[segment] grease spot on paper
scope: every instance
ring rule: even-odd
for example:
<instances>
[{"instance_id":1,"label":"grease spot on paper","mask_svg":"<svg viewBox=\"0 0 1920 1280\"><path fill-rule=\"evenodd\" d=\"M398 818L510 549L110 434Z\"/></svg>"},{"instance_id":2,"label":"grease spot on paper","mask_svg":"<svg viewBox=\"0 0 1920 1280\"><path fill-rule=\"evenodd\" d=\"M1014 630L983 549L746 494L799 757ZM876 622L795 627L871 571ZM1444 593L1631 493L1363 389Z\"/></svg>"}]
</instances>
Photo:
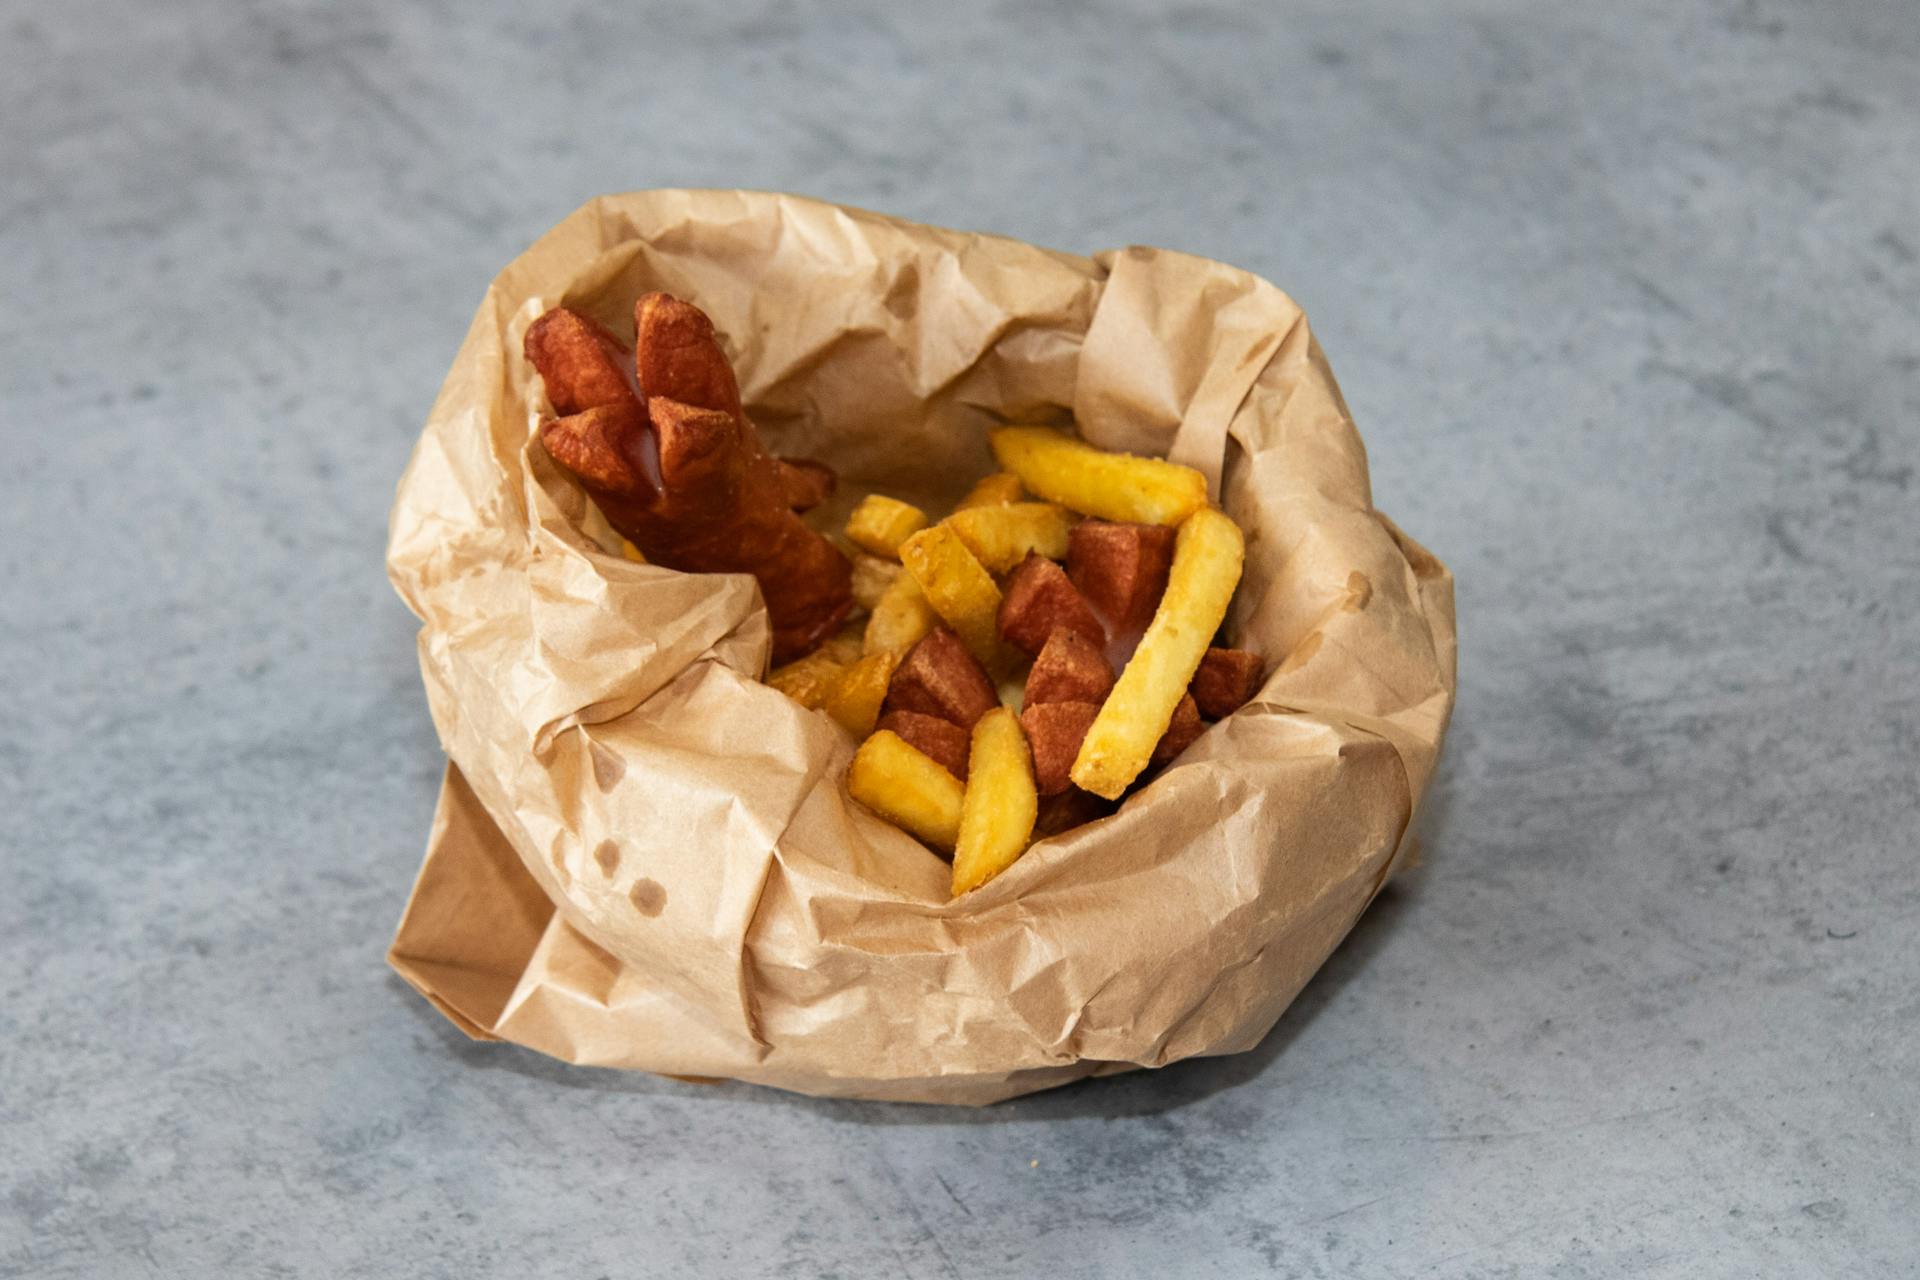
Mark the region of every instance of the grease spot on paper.
<instances>
[{"instance_id":1,"label":"grease spot on paper","mask_svg":"<svg viewBox=\"0 0 1920 1280\"><path fill-rule=\"evenodd\" d=\"M667 893L663 886L649 878L642 878L636 881L629 893L629 897L635 909L641 914L648 917L656 917L661 914L667 900Z\"/></svg>"},{"instance_id":2,"label":"grease spot on paper","mask_svg":"<svg viewBox=\"0 0 1920 1280\"><path fill-rule=\"evenodd\" d=\"M593 855L595 861L604 875L611 879L615 874L621 861L621 851L617 842L610 838L601 842L596 848Z\"/></svg>"},{"instance_id":3,"label":"grease spot on paper","mask_svg":"<svg viewBox=\"0 0 1920 1280\"><path fill-rule=\"evenodd\" d=\"M589 752L595 784L602 793L609 793L623 778L626 767L622 759L603 745L589 740Z\"/></svg>"},{"instance_id":4,"label":"grease spot on paper","mask_svg":"<svg viewBox=\"0 0 1920 1280\"><path fill-rule=\"evenodd\" d=\"M1370 579L1363 573L1356 570L1350 574L1346 585L1347 597L1342 606L1345 611L1356 612L1364 609L1371 599L1373 589Z\"/></svg>"},{"instance_id":5,"label":"grease spot on paper","mask_svg":"<svg viewBox=\"0 0 1920 1280\"><path fill-rule=\"evenodd\" d=\"M1323 642L1323 633L1315 630L1303 638L1282 663L1279 669L1281 674L1299 669L1316 654Z\"/></svg>"}]
</instances>

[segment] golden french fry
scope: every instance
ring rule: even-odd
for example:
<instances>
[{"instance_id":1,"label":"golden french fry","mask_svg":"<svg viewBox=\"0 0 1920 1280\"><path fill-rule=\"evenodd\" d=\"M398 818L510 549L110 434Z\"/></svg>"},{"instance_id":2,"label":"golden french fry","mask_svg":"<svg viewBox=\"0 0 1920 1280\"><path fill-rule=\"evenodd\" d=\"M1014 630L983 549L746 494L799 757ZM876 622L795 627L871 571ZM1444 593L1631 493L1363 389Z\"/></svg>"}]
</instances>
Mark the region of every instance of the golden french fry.
<instances>
[{"instance_id":1,"label":"golden french fry","mask_svg":"<svg viewBox=\"0 0 1920 1280\"><path fill-rule=\"evenodd\" d=\"M930 845L951 851L957 838L964 793L963 785L946 769L890 731L882 730L867 738L856 752L848 773L848 789L853 798Z\"/></svg>"},{"instance_id":2,"label":"golden french fry","mask_svg":"<svg viewBox=\"0 0 1920 1280\"><path fill-rule=\"evenodd\" d=\"M905 653L938 624L938 616L911 574L902 570L873 605L865 630L864 647L867 652L888 651L897 655Z\"/></svg>"},{"instance_id":3,"label":"golden french fry","mask_svg":"<svg viewBox=\"0 0 1920 1280\"><path fill-rule=\"evenodd\" d=\"M936 612L949 625L979 662L990 672L1000 667L996 618L1002 597L990 574L951 527L936 525L913 535L899 546L902 562Z\"/></svg>"},{"instance_id":4,"label":"golden french fry","mask_svg":"<svg viewBox=\"0 0 1920 1280\"><path fill-rule=\"evenodd\" d=\"M857 738L863 739L872 733L898 657L891 652L879 651L865 656L848 667L824 699L823 707L833 719Z\"/></svg>"},{"instance_id":5,"label":"golden french fry","mask_svg":"<svg viewBox=\"0 0 1920 1280\"><path fill-rule=\"evenodd\" d=\"M1038 427L1009 427L992 431L989 441L1002 468L1017 475L1025 488L1036 495L1084 514L1108 520L1175 526L1207 502L1206 481L1198 470L1160 460L1100 450L1060 432Z\"/></svg>"},{"instance_id":6,"label":"golden french fry","mask_svg":"<svg viewBox=\"0 0 1920 1280\"><path fill-rule=\"evenodd\" d=\"M846 665L821 651L816 652L774 669L765 682L809 709L819 708L847 670Z\"/></svg>"},{"instance_id":7,"label":"golden french fry","mask_svg":"<svg viewBox=\"0 0 1920 1280\"><path fill-rule=\"evenodd\" d=\"M870 494L862 500L849 517L845 530L847 538L863 549L882 557L897 558L900 544L907 538L927 526L929 522L927 515L917 507L882 495Z\"/></svg>"},{"instance_id":8,"label":"golden french fry","mask_svg":"<svg viewBox=\"0 0 1920 1280\"><path fill-rule=\"evenodd\" d=\"M972 488L956 505L955 511L977 507L999 505L1021 501L1024 493L1019 477L1009 472L1002 471L990 474L976 483Z\"/></svg>"},{"instance_id":9,"label":"golden french fry","mask_svg":"<svg viewBox=\"0 0 1920 1280\"><path fill-rule=\"evenodd\" d=\"M1065 508L1051 503L1011 503L958 510L943 522L955 530L985 568L994 573L1005 573L1021 563L1029 553L1055 560L1063 559L1068 553L1069 536L1076 520Z\"/></svg>"},{"instance_id":10,"label":"golden french fry","mask_svg":"<svg viewBox=\"0 0 1920 1280\"><path fill-rule=\"evenodd\" d=\"M1192 514L1178 529L1167 588L1142 640L1111 691L1082 744L1071 771L1072 781L1083 789L1115 800L1148 764L1223 619L1243 568L1244 538L1236 524L1219 510L1206 506Z\"/></svg>"},{"instance_id":11,"label":"golden french fry","mask_svg":"<svg viewBox=\"0 0 1920 1280\"><path fill-rule=\"evenodd\" d=\"M853 566L852 591L856 604L869 612L873 611L888 588L903 571L897 562L856 551L850 557Z\"/></svg>"},{"instance_id":12,"label":"golden french fry","mask_svg":"<svg viewBox=\"0 0 1920 1280\"><path fill-rule=\"evenodd\" d=\"M863 640L863 629L857 624L851 623L843 626L821 643L814 654L843 666L849 665L862 656L865 651Z\"/></svg>"},{"instance_id":13,"label":"golden french fry","mask_svg":"<svg viewBox=\"0 0 1920 1280\"><path fill-rule=\"evenodd\" d=\"M969 757L969 777L960 811L950 892L957 897L990 880L1016 861L1029 845L1037 813L1037 795L1029 749L1018 717L1004 705L987 713L974 726Z\"/></svg>"}]
</instances>

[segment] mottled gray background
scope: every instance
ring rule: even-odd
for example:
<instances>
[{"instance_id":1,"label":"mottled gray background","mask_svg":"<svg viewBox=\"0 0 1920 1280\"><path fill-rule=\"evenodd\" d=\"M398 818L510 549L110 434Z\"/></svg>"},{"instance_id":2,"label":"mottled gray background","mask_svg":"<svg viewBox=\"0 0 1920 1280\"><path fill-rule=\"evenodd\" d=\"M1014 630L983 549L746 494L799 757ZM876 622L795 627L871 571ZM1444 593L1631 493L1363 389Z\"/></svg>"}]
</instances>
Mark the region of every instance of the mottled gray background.
<instances>
[{"instance_id":1,"label":"mottled gray background","mask_svg":"<svg viewBox=\"0 0 1920 1280\"><path fill-rule=\"evenodd\" d=\"M0 21L0 673L0 1273L9 1276L1591 1276L1912 1275L1916 1264L1920 687L1920 11L1910 1L1551 4L1466 0L1120 9L1082 3L693 10L701 6L103 3L9 5ZM394 481L486 280L531 239L592 193L656 184L786 188L1078 250L1147 241L1226 259L1274 278L1308 307L1370 443L1379 502L1456 568L1463 636L1461 702L1420 871L1381 901L1260 1050L970 1112L840 1103L563 1068L512 1047L472 1047L385 970L381 955L416 866L441 765L415 674L411 621L382 578L384 520Z\"/></svg>"}]
</instances>

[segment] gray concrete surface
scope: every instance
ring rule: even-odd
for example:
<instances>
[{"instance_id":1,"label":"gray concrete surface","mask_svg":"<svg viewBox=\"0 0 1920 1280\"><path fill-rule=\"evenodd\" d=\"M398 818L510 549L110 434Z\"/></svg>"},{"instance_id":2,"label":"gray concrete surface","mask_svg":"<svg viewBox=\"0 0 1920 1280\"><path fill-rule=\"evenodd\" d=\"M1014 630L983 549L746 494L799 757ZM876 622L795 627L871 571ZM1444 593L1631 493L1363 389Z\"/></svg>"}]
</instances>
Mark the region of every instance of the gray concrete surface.
<instances>
[{"instance_id":1,"label":"gray concrete surface","mask_svg":"<svg viewBox=\"0 0 1920 1280\"><path fill-rule=\"evenodd\" d=\"M1526 5L1495 0L1125 10L1091 4L797 7L165 4L11 5L0 19L0 673L0 1276L1900 1276L1920 1269L1915 1112L1920 1065L1920 779L1920 14L1910 2ZM1309 308L1371 445L1379 503L1453 564L1460 578L1463 695L1421 871L1380 903L1259 1052L1064 1091L977 1113L840 1103L563 1068L513 1048L470 1046L386 971L381 955L418 859L440 766L414 668L411 622L381 576L384 511L419 422L491 272L587 195L655 184L786 188L1075 249L1152 242L1232 260L1281 282Z\"/></svg>"}]
</instances>

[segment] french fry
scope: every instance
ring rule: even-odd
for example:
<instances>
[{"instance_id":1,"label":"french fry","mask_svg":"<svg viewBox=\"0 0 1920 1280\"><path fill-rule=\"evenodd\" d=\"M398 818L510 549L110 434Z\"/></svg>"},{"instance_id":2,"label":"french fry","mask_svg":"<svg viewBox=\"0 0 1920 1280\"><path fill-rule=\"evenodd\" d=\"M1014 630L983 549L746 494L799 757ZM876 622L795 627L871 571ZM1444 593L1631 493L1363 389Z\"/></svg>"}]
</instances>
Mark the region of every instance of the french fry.
<instances>
[{"instance_id":1,"label":"french fry","mask_svg":"<svg viewBox=\"0 0 1920 1280\"><path fill-rule=\"evenodd\" d=\"M1167 588L1143 638L1115 684L1080 749L1071 772L1072 781L1084 789L1115 800L1149 763L1225 615L1244 564L1244 537L1235 523L1219 510L1205 506L1188 517L1178 530Z\"/></svg>"},{"instance_id":2,"label":"french fry","mask_svg":"<svg viewBox=\"0 0 1920 1280\"><path fill-rule=\"evenodd\" d=\"M971 742L969 776L960 811L951 884L952 895L956 897L985 883L1009 867L1028 847L1037 815L1038 801L1029 751L1018 717L1009 709L1001 706L983 716L975 726Z\"/></svg>"},{"instance_id":3,"label":"french fry","mask_svg":"<svg viewBox=\"0 0 1920 1280\"><path fill-rule=\"evenodd\" d=\"M850 557L853 567L852 588L855 604L871 613L875 609L887 590L903 571L897 562L856 551Z\"/></svg>"},{"instance_id":4,"label":"french fry","mask_svg":"<svg viewBox=\"0 0 1920 1280\"><path fill-rule=\"evenodd\" d=\"M955 511L984 506L991 506L1019 502L1025 496L1018 477L1005 471L990 474L978 481L956 506Z\"/></svg>"},{"instance_id":5,"label":"french fry","mask_svg":"<svg viewBox=\"0 0 1920 1280\"><path fill-rule=\"evenodd\" d=\"M990 444L1002 468L1018 476L1023 486L1033 494L1087 515L1109 520L1174 526L1207 503L1205 476L1194 469L1160 460L1100 450L1062 433L1039 427L1006 427L991 432Z\"/></svg>"},{"instance_id":6,"label":"french fry","mask_svg":"<svg viewBox=\"0 0 1920 1280\"><path fill-rule=\"evenodd\" d=\"M863 739L874 731L897 659L892 652L878 651L861 658L847 668L825 697L822 706L832 718L856 738Z\"/></svg>"},{"instance_id":7,"label":"french fry","mask_svg":"<svg viewBox=\"0 0 1920 1280\"><path fill-rule=\"evenodd\" d=\"M886 651L904 654L938 624L938 616L911 574L902 570L873 605L865 631L864 646L867 652Z\"/></svg>"},{"instance_id":8,"label":"french fry","mask_svg":"<svg viewBox=\"0 0 1920 1280\"><path fill-rule=\"evenodd\" d=\"M985 568L996 574L1009 571L1033 553L1056 561L1067 556L1069 536L1076 519L1064 508L1051 503L1012 503L968 508L954 512L944 523L952 527Z\"/></svg>"},{"instance_id":9,"label":"french fry","mask_svg":"<svg viewBox=\"0 0 1920 1280\"><path fill-rule=\"evenodd\" d=\"M910 504L878 494L868 494L852 512L845 527L846 537L867 552L887 558L898 558L900 543L927 526L929 522L926 513Z\"/></svg>"},{"instance_id":10,"label":"french fry","mask_svg":"<svg viewBox=\"0 0 1920 1280\"><path fill-rule=\"evenodd\" d=\"M947 852L955 847L962 811L964 788L952 773L890 731L881 730L865 740L856 752L848 773L848 789L853 798L930 845Z\"/></svg>"},{"instance_id":11,"label":"french fry","mask_svg":"<svg viewBox=\"0 0 1920 1280\"><path fill-rule=\"evenodd\" d=\"M847 670L846 665L823 652L816 652L774 669L767 677L767 683L810 710L821 707L829 694Z\"/></svg>"},{"instance_id":12,"label":"french fry","mask_svg":"<svg viewBox=\"0 0 1920 1280\"><path fill-rule=\"evenodd\" d=\"M843 666L849 665L862 656L865 650L862 638L862 629L856 624L847 624L821 642L815 654Z\"/></svg>"},{"instance_id":13,"label":"french fry","mask_svg":"<svg viewBox=\"0 0 1920 1280\"><path fill-rule=\"evenodd\" d=\"M990 575L952 527L937 525L910 536L899 546L901 560L935 611L945 620L979 662L991 671L1000 665L996 618L1002 595Z\"/></svg>"}]
</instances>

